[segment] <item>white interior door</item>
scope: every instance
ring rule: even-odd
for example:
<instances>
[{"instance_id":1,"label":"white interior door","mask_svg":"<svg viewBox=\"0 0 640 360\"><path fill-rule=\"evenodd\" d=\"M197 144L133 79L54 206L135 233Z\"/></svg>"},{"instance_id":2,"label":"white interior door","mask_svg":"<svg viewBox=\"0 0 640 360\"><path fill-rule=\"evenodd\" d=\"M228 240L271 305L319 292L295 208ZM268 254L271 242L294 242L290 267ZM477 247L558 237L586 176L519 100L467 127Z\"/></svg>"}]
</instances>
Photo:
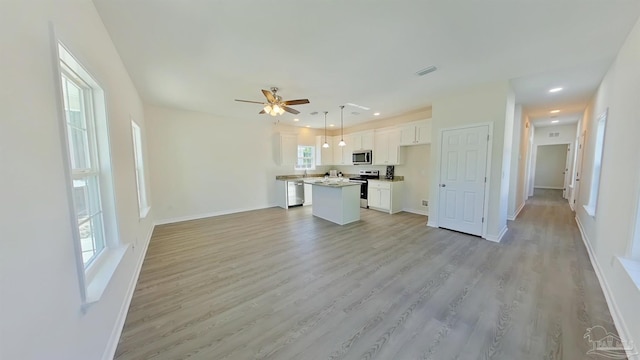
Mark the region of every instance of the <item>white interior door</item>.
<instances>
[{"instance_id":1,"label":"white interior door","mask_svg":"<svg viewBox=\"0 0 640 360\"><path fill-rule=\"evenodd\" d=\"M572 177L571 171L569 170L571 166L571 146L569 143L567 146L565 165L565 168L563 172L564 176L563 197L565 199L569 199L570 194L569 192L571 180L571 175Z\"/></svg>"},{"instance_id":2,"label":"white interior door","mask_svg":"<svg viewBox=\"0 0 640 360\"><path fill-rule=\"evenodd\" d=\"M576 150L577 154L575 160L575 164L573 174L573 190L571 198L569 200L572 205L572 208L574 208L577 201L577 197L579 196L580 186L580 179L582 176L582 164L584 148L585 136L584 130L580 135L578 139L578 146Z\"/></svg>"},{"instance_id":3,"label":"white interior door","mask_svg":"<svg viewBox=\"0 0 640 360\"><path fill-rule=\"evenodd\" d=\"M485 187L489 126L481 126L443 131L441 142L441 163L439 187L439 211L438 226L449 229L480 236L482 235L485 192Z\"/></svg>"}]
</instances>

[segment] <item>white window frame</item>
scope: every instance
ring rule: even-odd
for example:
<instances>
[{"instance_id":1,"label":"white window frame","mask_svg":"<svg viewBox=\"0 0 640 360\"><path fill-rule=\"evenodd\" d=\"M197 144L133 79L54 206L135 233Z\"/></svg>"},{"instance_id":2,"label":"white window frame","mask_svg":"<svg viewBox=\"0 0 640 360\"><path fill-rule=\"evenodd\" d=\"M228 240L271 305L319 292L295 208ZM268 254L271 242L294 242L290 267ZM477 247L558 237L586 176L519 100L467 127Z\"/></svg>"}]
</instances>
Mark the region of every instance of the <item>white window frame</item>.
<instances>
[{"instance_id":1,"label":"white window frame","mask_svg":"<svg viewBox=\"0 0 640 360\"><path fill-rule=\"evenodd\" d=\"M587 205L584 205L584 209L590 216L595 217L597 209L597 204L598 200L603 156L604 150L604 144L608 112L608 108L599 116L596 125L595 138L594 157L592 167L589 201Z\"/></svg>"},{"instance_id":2,"label":"white window frame","mask_svg":"<svg viewBox=\"0 0 640 360\"><path fill-rule=\"evenodd\" d=\"M105 92L96 80L57 38L52 30L51 34L57 46L53 47L55 65L58 70L58 116L60 120L60 135L62 139L64 168L68 186L66 187L69 206L70 223L79 281L82 311L86 311L90 305L99 301L129 246L120 242L116 215L115 192L113 179ZM104 246L91 260L85 263L82 256L82 245L76 211L73 180L88 177L95 178L99 184L98 189L102 215L102 223ZM72 169L72 159L65 107L63 85L63 76L73 78L74 82L82 84L84 89L87 116L91 121L87 126L91 133L89 137L93 150L91 155L92 165L89 169Z\"/></svg>"},{"instance_id":3,"label":"white window frame","mask_svg":"<svg viewBox=\"0 0 640 360\"><path fill-rule=\"evenodd\" d=\"M315 150L316 152L315 146L302 145L298 145L297 148L296 159L295 170L316 170L315 159L315 155L316 157ZM303 151L308 148L311 150L311 157L306 157L300 155L305 152ZM304 159L309 159L310 161L309 167L304 167Z\"/></svg>"},{"instance_id":4,"label":"white window frame","mask_svg":"<svg viewBox=\"0 0 640 360\"><path fill-rule=\"evenodd\" d=\"M636 214L634 230L630 251L630 257L640 263L640 194L638 194L638 203L636 209Z\"/></svg>"},{"instance_id":5,"label":"white window frame","mask_svg":"<svg viewBox=\"0 0 640 360\"><path fill-rule=\"evenodd\" d=\"M131 121L132 133L132 141L134 156L135 173L137 194L139 213L139 218L141 219L146 218L150 210L150 207L148 199L148 194L146 185L145 166L143 146L143 140L142 131L139 125L132 119Z\"/></svg>"}]
</instances>

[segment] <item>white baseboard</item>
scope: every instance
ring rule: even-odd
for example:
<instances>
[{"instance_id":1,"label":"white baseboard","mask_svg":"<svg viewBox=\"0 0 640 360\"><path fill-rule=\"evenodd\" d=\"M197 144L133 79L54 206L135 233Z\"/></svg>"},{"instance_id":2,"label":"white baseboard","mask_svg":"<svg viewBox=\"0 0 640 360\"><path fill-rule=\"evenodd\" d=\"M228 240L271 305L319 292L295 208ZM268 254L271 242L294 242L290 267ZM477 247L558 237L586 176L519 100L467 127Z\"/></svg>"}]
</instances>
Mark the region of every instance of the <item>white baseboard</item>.
<instances>
[{"instance_id":1,"label":"white baseboard","mask_svg":"<svg viewBox=\"0 0 640 360\"><path fill-rule=\"evenodd\" d=\"M633 339L630 338L627 326L611 291L595 254L578 216L576 216L575 219L583 241L588 253L592 265L596 274L615 325L621 340L625 341L628 345ZM635 354L632 354L628 352L627 355L629 359L638 359Z\"/></svg>"},{"instance_id":2,"label":"white baseboard","mask_svg":"<svg viewBox=\"0 0 640 360\"><path fill-rule=\"evenodd\" d=\"M417 209L403 208L402 211L412 213L414 214L428 216L428 210Z\"/></svg>"},{"instance_id":3,"label":"white baseboard","mask_svg":"<svg viewBox=\"0 0 640 360\"><path fill-rule=\"evenodd\" d=\"M525 206L525 202L522 202L522 203L519 207L514 213L514 214L508 216L507 219L511 221L514 221L517 217L524 207Z\"/></svg>"},{"instance_id":4,"label":"white baseboard","mask_svg":"<svg viewBox=\"0 0 640 360\"><path fill-rule=\"evenodd\" d=\"M112 360L114 357L124 325L128 311L140 273L153 232L155 225L152 225L142 246L141 251L138 252L138 257L134 275L131 279L125 297L125 299L122 304L114 327L108 341L105 353L103 355L102 360Z\"/></svg>"},{"instance_id":5,"label":"white baseboard","mask_svg":"<svg viewBox=\"0 0 640 360\"><path fill-rule=\"evenodd\" d=\"M499 243L506 233L507 233L508 229L505 223L505 226L501 229L500 233L496 236L487 234L487 235L485 238L486 240L494 242Z\"/></svg>"},{"instance_id":6,"label":"white baseboard","mask_svg":"<svg viewBox=\"0 0 640 360\"><path fill-rule=\"evenodd\" d=\"M534 186L534 188L543 189L548 189L561 190L565 189L562 187L546 186Z\"/></svg>"},{"instance_id":7,"label":"white baseboard","mask_svg":"<svg viewBox=\"0 0 640 360\"><path fill-rule=\"evenodd\" d=\"M433 221L431 221L431 218L429 218L427 224L428 227L438 228L439 226Z\"/></svg>"},{"instance_id":8,"label":"white baseboard","mask_svg":"<svg viewBox=\"0 0 640 360\"><path fill-rule=\"evenodd\" d=\"M276 206L275 204L271 206L267 206L248 208L237 209L206 213L201 214L184 216L180 217L165 219L157 220L155 224L157 225L161 225L180 222L201 219L206 218L237 213L249 211L258 210L264 209Z\"/></svg>"}]
</instances>

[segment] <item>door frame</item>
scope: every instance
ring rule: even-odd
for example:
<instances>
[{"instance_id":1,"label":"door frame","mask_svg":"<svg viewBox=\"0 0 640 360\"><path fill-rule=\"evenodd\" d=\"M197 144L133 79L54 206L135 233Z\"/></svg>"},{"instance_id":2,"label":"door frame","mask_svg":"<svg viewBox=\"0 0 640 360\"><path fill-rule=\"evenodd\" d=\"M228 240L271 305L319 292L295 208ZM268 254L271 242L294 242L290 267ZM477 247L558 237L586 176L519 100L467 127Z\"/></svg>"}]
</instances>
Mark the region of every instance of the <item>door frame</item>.
<instances>
[{"instance_id":1,"label":"door frame","mask_svg":"<svg viewBox=\"0 0 640 360\"><path fill-rule=\"evenodd\" d=\"M466 129L484 126L488 126L488 131L489 139L487 143L487 159L485 171L486 180L484 190L484 195L483 216L485 220L482 227L482 233L481 237L486 239L488 228L489 191L491 182L491 177L489 173L491 168L492 159L493 135L493 122L483 122L481 123L477 123L445 128L440 128L438 131L438 145L435 150L436 161L435 172L435 182L432 182L432 188L436 189L433 185L440 184L441 171L442 139L444 131ZM439 187L438 185L435 195L438 202L434 208L433 213L430 210L429 220L427 225L431 227L435 227L439 228L439 217L440 195ZM434 217L432 213L438 214Z\"/></svg>"},{"instance_id":2,"label":"door frame","mask_svg":"<svg viewBox=\"0 0 640 360\"><path fill-rule=\"evenodd\" d=\"M535 188L535 178L536 172L537 158L538 148L542 146L547 146L564 145L571 146L571 142L559 142L561 143L539 144L535 144L533 153L532 154L531 174L532 182L532 188ZM565 163L566 161L566 156L565 158ZM564 179L563 182L564 184Z\"/></svg>"}]
</instances>

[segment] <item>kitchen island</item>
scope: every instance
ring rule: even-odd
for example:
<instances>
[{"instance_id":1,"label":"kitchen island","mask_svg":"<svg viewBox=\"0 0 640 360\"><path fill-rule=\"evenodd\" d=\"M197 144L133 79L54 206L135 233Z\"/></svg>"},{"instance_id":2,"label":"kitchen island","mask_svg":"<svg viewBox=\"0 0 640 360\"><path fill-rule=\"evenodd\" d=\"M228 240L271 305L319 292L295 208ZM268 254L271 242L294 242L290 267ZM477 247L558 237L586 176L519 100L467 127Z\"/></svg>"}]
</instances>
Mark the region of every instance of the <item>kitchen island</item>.
<instances>
[{"instance_id":1,"label":"kitchen island","mask_svg":"<svg viewBox=\"0 0 640 360\"><path fill-rule=\"evenodd\" d=\"M326 182L314 180L304 181L313 185L312 198L312 211L313 215L340 225L344 225L350 223L360 220L360 184L346 181L341 181L337 182L333 181Z\"/></svg>"}]
</instances>

